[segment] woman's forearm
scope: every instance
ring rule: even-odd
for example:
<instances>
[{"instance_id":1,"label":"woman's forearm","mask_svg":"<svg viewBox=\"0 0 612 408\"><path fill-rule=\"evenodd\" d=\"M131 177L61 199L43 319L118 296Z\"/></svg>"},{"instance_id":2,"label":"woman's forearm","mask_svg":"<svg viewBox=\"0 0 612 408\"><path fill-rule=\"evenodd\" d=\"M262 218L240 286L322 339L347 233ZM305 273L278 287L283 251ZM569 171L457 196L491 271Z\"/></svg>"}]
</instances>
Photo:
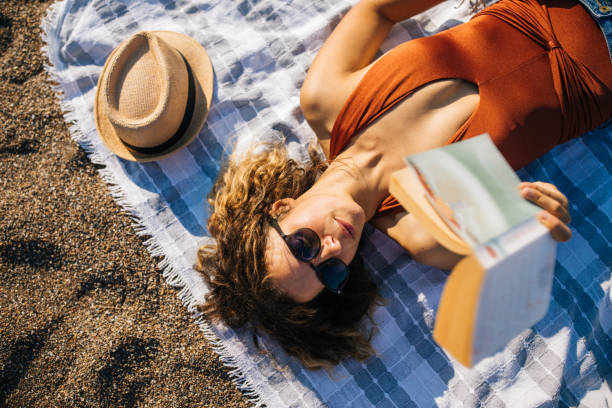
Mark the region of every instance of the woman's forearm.
<instances>
[{"instance_id":1,"label":"woman's forearm","mask_svg":"<svg viewBox=\"0 0 612 408\"><path fill-rule=\"evenodd\" d=\"M323 45L311 67L311 71L317 71L319 65L323 66L325 82L328 82L330 75L352 73L365 67L372 61L394 23L398 22L417 14L439 3L442 0L360 0L344 17Z\"/></svg>"},{"instance_id":2,"label":"woman's forearm","mask_svg":"<svg viewBox=\"0 0 612 408\"><path fill-rule=\"evenodd\" d=\"M374 218L370 221L375 227L386 234L393 239L405 249L411 255L413 259L420 263L442 269L451 269L464 257L441 246L425 228L418 222L414 216L405 212L401 212L396 214L381 215Z\"/></svg>"}]
</instances>

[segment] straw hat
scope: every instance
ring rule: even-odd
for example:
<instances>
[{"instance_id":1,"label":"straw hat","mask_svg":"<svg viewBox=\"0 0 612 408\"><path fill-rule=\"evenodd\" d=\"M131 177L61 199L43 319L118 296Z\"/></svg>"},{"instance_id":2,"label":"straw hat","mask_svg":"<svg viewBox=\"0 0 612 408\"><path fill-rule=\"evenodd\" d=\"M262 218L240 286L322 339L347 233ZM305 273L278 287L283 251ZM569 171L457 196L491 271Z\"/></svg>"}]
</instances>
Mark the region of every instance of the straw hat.
<instances>
[{"instance_id":1,"label":"straw hat","mask_svg":"<svg viewBox=\"0 0 612 408\"><path fill-rule=\"evenodd\" d=\"M145 31L134 35L120 44L108 57L99 80L94 107L95 124L104 144L113 152L124 159L142 162L156 160L171 154L190 143L198 134L204 123L211 103L213 90L213 71L209 57L201 45L187 35L166 31Z\"/></svg>"}]
</instances>

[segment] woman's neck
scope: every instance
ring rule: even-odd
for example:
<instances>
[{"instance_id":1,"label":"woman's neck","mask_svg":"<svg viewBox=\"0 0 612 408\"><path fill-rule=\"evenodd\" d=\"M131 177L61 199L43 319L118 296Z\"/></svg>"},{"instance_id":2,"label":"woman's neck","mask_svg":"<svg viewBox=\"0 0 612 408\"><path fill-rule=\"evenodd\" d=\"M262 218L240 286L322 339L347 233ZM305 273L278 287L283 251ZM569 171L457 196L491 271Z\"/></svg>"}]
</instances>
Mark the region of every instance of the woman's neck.
<instances>
[{"instance_id":1,"label":"woman's neck","mask_svg":"<svg viewBox=\"0 0 612 408\"><path fill-rule=\"evenodd\" d=\"M368 220L374 216L381 202L388 194L388 174L383 168L382 153L353 151L349 152L344 152L333 161L307 193L317 194L322 192L347 196L351 198L362 207Z\"/></svg>"}]
</instances>

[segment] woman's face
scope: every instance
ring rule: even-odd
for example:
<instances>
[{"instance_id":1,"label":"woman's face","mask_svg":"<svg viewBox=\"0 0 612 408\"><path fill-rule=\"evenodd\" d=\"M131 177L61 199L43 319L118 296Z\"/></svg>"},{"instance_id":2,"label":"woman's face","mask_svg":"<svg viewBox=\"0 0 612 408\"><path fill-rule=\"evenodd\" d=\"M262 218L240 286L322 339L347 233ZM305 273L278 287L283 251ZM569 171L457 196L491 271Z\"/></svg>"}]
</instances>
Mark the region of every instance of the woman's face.
<instances>
[{"instance_id":1,"label":"woman's face","mask_svg":"<svg viewBox=\"0 0 612 408\"><path fill-rule=\"evenodd\" d=\"M364 209L348 198L325 194L311 194L302 196L295 200L291 199L280 200L273 207L272 216L276 210L282 212L289 210L277 221L282 231L287 235L291 234L301 228L310 228L317 234L321 242L321 249L316 258L311 261L314 266L330 258L338 258L348 265L355 256L365 221ZM282 238L277 231L270 227L268 231L268 242L266 250L266 262L269 275L274 285L291 298L298 302L308 302L318 295L324 288L313 269L305 262L298 260L291 252Z\"/></svg>"}]
</instances>

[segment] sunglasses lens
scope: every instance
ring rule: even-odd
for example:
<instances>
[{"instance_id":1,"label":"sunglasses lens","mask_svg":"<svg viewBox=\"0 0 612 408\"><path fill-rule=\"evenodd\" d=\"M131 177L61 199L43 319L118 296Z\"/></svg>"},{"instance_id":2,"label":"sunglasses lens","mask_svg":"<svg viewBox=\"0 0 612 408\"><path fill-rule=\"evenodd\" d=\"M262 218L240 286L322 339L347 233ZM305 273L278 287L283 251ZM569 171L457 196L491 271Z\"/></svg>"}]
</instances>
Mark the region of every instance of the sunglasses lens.
<instances>
[{"instance_id":1,"label":"sunglasses lens","mask_svg":"<svg viewBox=\"0 0 612 408\"><path fill-rule=\"evenodd\" d=\"M305 261L310 261L316 257L320 249L320 241L315 232L309 229L300 229L287 237L287 243L293 254L298 258Z\"/></svg>"},{"instance_id":2,"label":"sunglasses lens","mask_svg":"<svg viewBox=\"0 0 612 408\"><path fill-rule=\"evenodd\" d=\"M328 288L334 291L341 291L348 279L349 274L348 267L343 262L336 258L332 258L320 264L316 268L317 274L322 283Z\"/></svg>"}]
</instances>

